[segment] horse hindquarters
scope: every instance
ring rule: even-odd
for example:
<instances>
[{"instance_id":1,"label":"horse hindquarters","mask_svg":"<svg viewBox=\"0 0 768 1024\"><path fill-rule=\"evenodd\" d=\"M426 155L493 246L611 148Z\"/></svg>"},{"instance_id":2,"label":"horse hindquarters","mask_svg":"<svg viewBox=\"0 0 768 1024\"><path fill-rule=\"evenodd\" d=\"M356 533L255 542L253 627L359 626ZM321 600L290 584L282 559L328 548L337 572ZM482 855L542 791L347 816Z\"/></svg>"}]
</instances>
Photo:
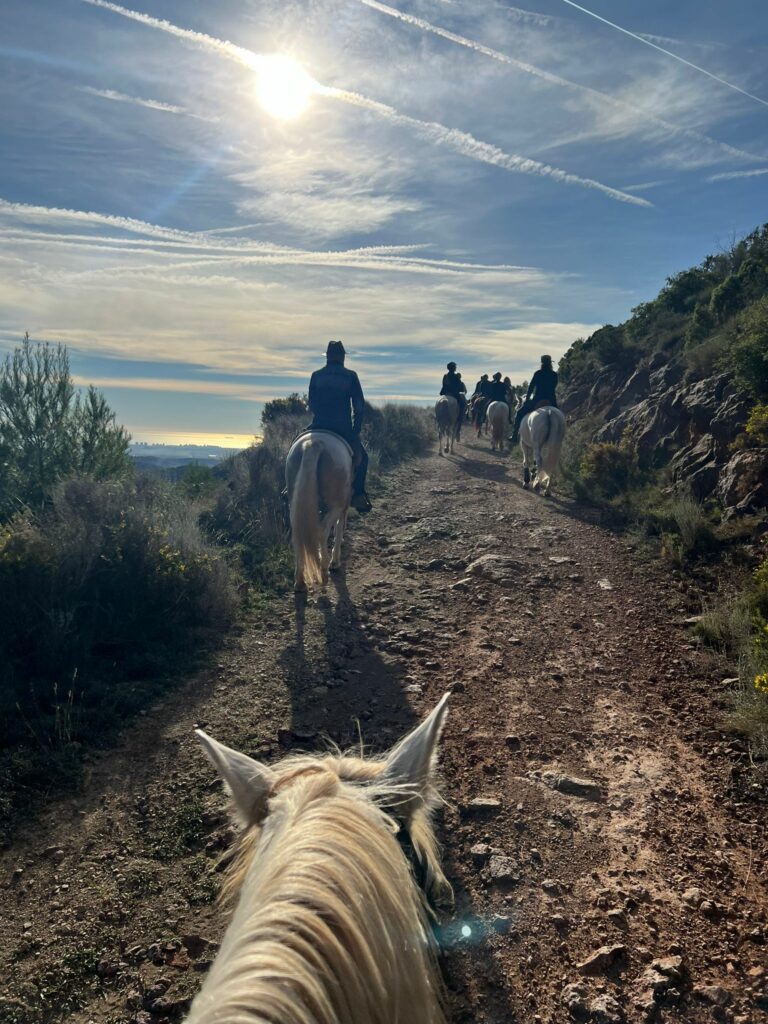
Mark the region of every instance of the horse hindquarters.
<instances>
[{"instance_id":1,"label":"horse hindquarters","mask_svg":"<svg viewBox=\"0 0 768 1024\"><path fill-rule=\"evenodd\" d=\"M322 542L327 536L319 517L318 461L322 452L322 446L316 441L308 440L302 446L300 464L294 485L290 510L292 542L295 559L295 591L305 590L308 584L321 583L324 573L324 567L321 558Z\"/></svg>"}]
</instances>

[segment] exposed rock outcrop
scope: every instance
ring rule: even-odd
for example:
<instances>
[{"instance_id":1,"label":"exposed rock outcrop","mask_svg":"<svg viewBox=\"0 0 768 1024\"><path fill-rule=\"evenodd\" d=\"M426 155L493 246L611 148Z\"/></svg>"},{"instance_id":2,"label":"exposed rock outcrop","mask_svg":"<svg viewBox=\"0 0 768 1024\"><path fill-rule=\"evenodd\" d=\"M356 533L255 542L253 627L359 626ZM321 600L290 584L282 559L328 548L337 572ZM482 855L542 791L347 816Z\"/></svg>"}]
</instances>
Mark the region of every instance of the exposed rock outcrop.
<instances>
[{"instance_id":1,"label":"exposed rock outcrop","mask_svg":"<svg viewBox=\"0 0 768 1024\"><path fill-rule=\"evenodd\" d=\"M755 449L734 453L731 444L743 430L753 403L728 374L722 373L694 381L686 380L684 367L680 360L665 361L663 354L657 352L649 361L622 375L616 368L606 368L591 384L571 388L563 403L563 409L574 418L603 415L605 422L595 433L595 441L617 444L627 438L632 440L641 469L656 469L669 466L675 481L686 483L700 500L714 495L721 502L727 515L741 514L768 505L768 449Z\"/></svg>"}]
</instances>

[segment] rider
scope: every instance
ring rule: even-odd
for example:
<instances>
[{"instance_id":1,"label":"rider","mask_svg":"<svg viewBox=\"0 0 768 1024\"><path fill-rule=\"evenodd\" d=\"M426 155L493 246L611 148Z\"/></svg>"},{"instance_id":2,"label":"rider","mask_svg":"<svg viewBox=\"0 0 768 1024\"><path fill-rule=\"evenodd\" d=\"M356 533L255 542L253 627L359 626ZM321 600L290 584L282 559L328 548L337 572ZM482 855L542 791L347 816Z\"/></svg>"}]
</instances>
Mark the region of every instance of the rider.
<instances>
[{"instance_id":1,"label":"rider","mask_svg":"<svg viewBox=\"0 0 768 1024\"><path fill-rule=\"evenodd\" d=\"M329 430L345 439L352 446L354 463L353 490L351 506L361 513L369 512L372 507L365 490L365 482L368 465L368 456L360 441L360 433L363 421L365 404L362 390L357 374L344 366L345 350L342 341L332 341L328 343L326 355L327 365L312 374L308 394L308 404L314 418L308 429Z\"/></svg>"},{"instance_id":2,"label":"rider","mask_svg":"<svg viewBox=\"0 0 768 1024\"><path fill-rule=\"evenodd\" d=\"M516 443L519 439L519 430L523 418L537 407L544 405L557 407L556 392L558 377L553 368L551 355L542 355L541 360L541 367L534 373L528 388L526 398L516 415L513 433L508 440Z\"/></svg>"},{"instance_id":3,"label":"rider","mask_svg":"<svg viewBox=\"0 0 768 1024\"><path fill-rule=\"evenodd\" d=\"M502 376L500 372L493 374L493 379L487 386L487 396L490 402L497 401L506 401L506 388L502 381Z\"/></svg>"},{"instance_id":4,"label":"rider","mask_svg":"<svg viewBox=\"0 0 768 1024\"><path fill-rule=\"evenodd\" d=\"M510 377L508 376L503 378L503 383L505 387L505 400L509 409L509 422L511 425L513 421L512 412L515 404L515 399L514 390L513 390Z\"/></svg>"},{"instance_id":5,"label":"rider","mask_svg":"<svg viewBox=\"0 0 768 1024\"><path fill-rule=\"evenodd\" d=\"M456 372L456 363L452 361L447 364L447 372L443 377L440 395L452 397L456 399L459 407L459 415L457 432L456 436L459 440L462 423L464 419L466 404L466 386L461 379L460 374Z\"/></svg>"}]
</instances>

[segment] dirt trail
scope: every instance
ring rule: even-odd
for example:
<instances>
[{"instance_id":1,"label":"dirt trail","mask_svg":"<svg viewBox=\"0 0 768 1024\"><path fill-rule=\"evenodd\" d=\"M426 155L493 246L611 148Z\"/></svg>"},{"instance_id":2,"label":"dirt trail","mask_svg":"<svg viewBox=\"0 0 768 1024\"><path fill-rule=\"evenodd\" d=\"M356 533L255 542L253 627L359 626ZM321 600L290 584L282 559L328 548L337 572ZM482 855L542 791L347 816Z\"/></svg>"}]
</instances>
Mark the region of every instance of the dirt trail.
<instances>
[{"instance_id":1,"label":"dirt trail","mask_svg":"<svg viewBox=\"0 0 768 1024\"><path fill-rule=\"evenodd\" d=\"M679 587L561 499L545 500L518 487L518 466L480 443L461 446L453 459L423 459L394 474L373 515L350 530L346 573L331 586L328 600L278 603L269 621L249 624L229 641L214 664L125 732L120 748L92 765L83 795L58 801L0 860L0 1023L56 1021L151 1024L179 1019L213 955L226 921L212 901L220 878L212 867L232 840L219 789L190 735L193 724L268 761L291 747L320 745L324 735L347 746L361 734L374 749L383 749L427 711L446 689L454 690L442 757L447 803L441 824L448 872L457 889L457 915L442 932L452 1021L479 1024L727 1020L740 1024L768 1019L768 890L765 801L743 745L718 730L727 696L722 662L691 644L683 619L698 609Z\"/></svg>"}]
</instances>

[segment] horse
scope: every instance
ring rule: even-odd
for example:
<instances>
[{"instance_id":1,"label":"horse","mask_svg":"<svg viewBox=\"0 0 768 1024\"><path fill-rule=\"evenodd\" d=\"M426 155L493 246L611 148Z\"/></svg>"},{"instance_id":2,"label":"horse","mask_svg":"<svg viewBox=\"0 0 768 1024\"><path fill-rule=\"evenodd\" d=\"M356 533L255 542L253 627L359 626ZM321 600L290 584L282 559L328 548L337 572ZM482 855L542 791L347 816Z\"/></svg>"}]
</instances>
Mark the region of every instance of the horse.
<instances>
[{"instance_id":1,"label":"horse","mask_svg":"<svg viewBox=\"0 0 768 1024\"><path fill-rule=\"evenodd\" d=\"M480 438L484 425L487 433L487 413L489 402L488 397L477 394L472 398L471 411L471 420L476 430L476 437Z\"/></svg>"},{"instance_id":2,"label":"horse","mask_svg":"<svg viewBox=\"0 0 768 1024\"><path fill-rule=\"evenodd\" d=\"M533 411L523 418L520 430L520 443L524 458L523 487L528 490L531 480L531 466L535 463L535 478L532 488L539 490L543 485L545 497L551 494L551 480L557 468L566 427L565 415L555 406L546 405Z\"/></svg>"},{"instance_id":3,"label":"horse","mask_svg":"<svg viewBox=\"0 0 768 1024\"><path fill-rule=\"evenodd\" d=\"M435 412L438 434L438 449L441 456L445 453L454 453L454 444L460 428L459 417L459 404L455 397L449 396L442 396L436 401ZM445 439L445 446L443 450L443 439Z\"/></svg>"},{"instance_id":4,"label":"horse","mask_svg":"<svg viewBox=\"0 0 768 1024\"><path fill-rule=\"evenodd\" d=\"M488 407L487 412L487 420L490 425L491 435L491 446L492 450L496 450L497 446L499 451L504 452L504 445L505 435L509 426L509 407L506 402L500 401L492 401Z\"/></svg>"},{"instance_id":5,"label":"horse","mask_svg":"<svg viewBox=\"0 0 768 1024\"><path fill-rule=\"evenodd\" d=\"M217 956L189 1012L186 1024L410 1024L445 1024L443 995L429 905L452 900L452 890L440 867L432 816L439 799L433 778L437 748L447 711L447 693L427 718L382 758L365 760L354 755L292 755L270 768L196 730L197 737L226 785L243 828L230 860L222 897L237 903Z\"/></svg>"},{"instance_id":6,"label":"horse","mask_svg":"<svg viewBox=\"0 0 768 1024\"><path fill-rule=\"evenodd\" d=\"M341 566L341 549L352 490L353 454L351 447L342 437L326 430L308 430L293 442L286 459L286 477L290 515L291 538L295 559L295 592L305 592L308 585L320 583L323 589L327 586L329 567L336 569ZM329 540L333 530L333 551L329 560Z\"/></svg>"}]
</instances>

